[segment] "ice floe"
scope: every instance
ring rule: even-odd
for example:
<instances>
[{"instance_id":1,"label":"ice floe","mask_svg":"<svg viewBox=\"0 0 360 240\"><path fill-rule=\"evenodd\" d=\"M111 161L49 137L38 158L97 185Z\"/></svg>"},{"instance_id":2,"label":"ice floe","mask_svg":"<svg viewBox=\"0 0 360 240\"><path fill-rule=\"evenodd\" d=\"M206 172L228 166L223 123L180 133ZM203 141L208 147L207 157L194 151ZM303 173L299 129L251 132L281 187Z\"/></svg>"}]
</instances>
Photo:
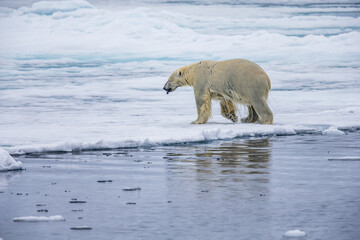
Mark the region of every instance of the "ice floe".
<instances>
[{"instance_id":1,"label":"ice floe","mask_svg":"<svg viewBox=\"0 0 360 240\"><path fill-rule=\"evenodd\" d=\"M63 216L59 215L56 215L52 216L48 216L50 217L44 216L29 216L17 217L12 220L15 222L35 222L52 221L65 221L65 218Z\"/></svg>"},{"instance_id":2,"label":"ice floe","mask_svg":"<svg viewBox=\"0 0 360 240\"><path fill-rule=\"evenodd\" d=\"M305 232L298 229L294 230L290 230L286 232L285 232L283 236L286 237L305 237L306 235L306 233Z\"/></svg>"},{"instance_id":3,"label":"ice floe","mask_svg":"<svg viewBox=\"0 0 360 240\"><path fill-rule=\"evenodd\" d=\"M136 1L131 5L121 1L113 6L106 0L105 7L98 1L75 0L71 1L41 1L14 9L0 7L0 27L2 36L0 47L0 134L0 145L11 154L56 151L71 151L112 148L149 146L163 144L183 143L247 137L297 134L307 127L310 131L330 135L343 135L342 128L347 127L359 127L360 110L359 91L360 23L356 8L352 5L336 5L286 7L275 4L264 8L247 4L220 4L225 1L209 1L220 5L194 4L188 5L186 1L176 1L177 12L168 1L156 1L163 4L147 4L138 6ZM246 58L259 64L268 74L272 82L269 105L274 114L274 126L263 126L256 124L232 124L221 117L218 101L213 104L213 118L203 126L189 125L196 117L196 107L192 88L183 88L167 96L162 87L173 70L181 66L202 60L223 60L232 58ZM325 130L322 126L334 126Z\"/></svg>"},{"instance_id":4,"label":"ice floe","mask_svg":"<svg viewBox=\"0 0 360 240\"><path fill-rule=\"evenodd\" d=\"M345 156L343 157L336 157L330 158L327 160L332 161L360 161L360 156Z\"/></svg>"}]
</instances>

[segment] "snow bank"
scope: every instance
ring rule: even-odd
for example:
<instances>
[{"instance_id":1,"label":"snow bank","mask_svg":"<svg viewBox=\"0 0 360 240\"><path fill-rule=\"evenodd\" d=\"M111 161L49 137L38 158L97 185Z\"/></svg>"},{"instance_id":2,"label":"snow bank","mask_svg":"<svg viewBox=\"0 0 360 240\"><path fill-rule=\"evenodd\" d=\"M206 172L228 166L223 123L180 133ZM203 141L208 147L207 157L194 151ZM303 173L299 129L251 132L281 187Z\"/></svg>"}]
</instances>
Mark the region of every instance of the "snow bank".
<instances>
[{"instance_id":1,"label":"snow bank","mask_svg":"<svg viewBox=\"0 0 360 240\"><path fill-rule=\"evenodd\" d=\"M307 234L303 231L297 229L295 230L290 230L286 232L285 232L283 236L286 237L305 237L306 235Z\"/></svg>"},{"instance_id":2,"label":"snow bank","mask_svg":"<svg viewBox=\"0 0 360 240\"><path fill-rule=\"evenodd\" d=\"M15 222L35 222L52 221L65 221L65 219L60 215L55 215L53 216L48 216L50 217L42 216L31 216L17 217L12 220Z\"/></svg>"},{"instance_id":3,"label":"snow bank","mask_svg":"<svg viewBox=\"0 0 360 240\"><path fill-rule=\"evenodd\" d=\"M1 148L0 149L0 172L3 171L20 170L22 169L22 163L19 161L15 161L10 155L7 151Z\"/></svg>"}]
</instances>

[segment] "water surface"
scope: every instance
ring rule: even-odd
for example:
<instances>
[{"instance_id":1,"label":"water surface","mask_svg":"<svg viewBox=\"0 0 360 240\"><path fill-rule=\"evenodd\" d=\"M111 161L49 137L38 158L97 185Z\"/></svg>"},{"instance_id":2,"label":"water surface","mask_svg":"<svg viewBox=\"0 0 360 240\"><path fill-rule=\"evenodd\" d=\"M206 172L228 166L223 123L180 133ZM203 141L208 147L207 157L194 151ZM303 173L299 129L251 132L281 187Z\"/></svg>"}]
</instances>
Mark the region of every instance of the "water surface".
<instances>
[{"instance_id":1,"label":"water surface","mask_svg":"<svg viewBox=\"0 0 360 240\"><path fill-rule=\"evenodd\" d=\"M339 136L307 135L303 136L249 138L193 144L163 146L148 148L133 148L112 150L19 156L14 159L23 161L26 171L0 174L0 237L7 240L18 239L282 239L285 232L294 229L301 229L307 233L306 239L355 239L360 233L359 227L360 217L360 162L356 160L341 161L340 157L360 156L360 132L348 132L347 135ZM50 216L61 214L67 220L63 222L21 223L13 222L13 217L28 216ZM92 230L75 231L69 228L81 225L90 226ZM77 204L69 203L73 198L87 203ZM122 189L138 187L142 190L126 191ZM113 180L110 182L97 182L102 180Z\"/></svg>"}]
</instances>

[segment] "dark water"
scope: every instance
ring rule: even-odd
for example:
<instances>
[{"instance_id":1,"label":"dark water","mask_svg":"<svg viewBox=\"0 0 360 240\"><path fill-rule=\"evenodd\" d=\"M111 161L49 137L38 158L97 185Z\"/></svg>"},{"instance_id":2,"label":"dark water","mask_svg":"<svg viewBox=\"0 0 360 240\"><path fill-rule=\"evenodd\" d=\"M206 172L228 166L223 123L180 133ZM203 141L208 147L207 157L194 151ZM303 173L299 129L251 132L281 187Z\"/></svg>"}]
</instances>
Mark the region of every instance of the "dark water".
<instances>
[{"instance_id":1,"label":"dark water","mask_svg":"<svg viewBox=\"0 0 360 240\"><path fill-rule=\"evenodd\" d=\"M357 239L360 235L360 161L354 159L349 161L327 160L347 156L360 156L360 136L359 131L342 136L330 136L314 135L268 138L240 139L186 145L166 146L144 149L124 149L118 150L24 156L14 158L22 161L27 171L10 173L0 173L0 237L5 240L34 239L284 239L283 235L287 230L300 229L306 232L306 239ZM65 218L66 222L45 222L29 223L13 222L13 217L28 216L50 216L59 214ZM81 225L89 226L93 230L71 230L70 228ZM122 189L138 187L142 190L126 191ZM73 198L87 203L69 203Z\"/></svg>"}]
</instances>

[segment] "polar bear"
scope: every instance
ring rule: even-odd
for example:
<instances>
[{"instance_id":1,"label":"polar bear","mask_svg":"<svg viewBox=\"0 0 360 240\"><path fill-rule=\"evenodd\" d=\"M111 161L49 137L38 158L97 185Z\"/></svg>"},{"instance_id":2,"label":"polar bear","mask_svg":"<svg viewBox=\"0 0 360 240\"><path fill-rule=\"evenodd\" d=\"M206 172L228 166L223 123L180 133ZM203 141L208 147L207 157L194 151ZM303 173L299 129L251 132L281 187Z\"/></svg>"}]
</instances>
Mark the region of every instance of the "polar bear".
<instances>
[{"instance_id":1,"label":"polar bear","mask_svg":"<svg viewBox=\"0 0 360 240\"><path fill-rule=\"evenodd\" d=\"M248 116L241 121L245 123L250 123L273 124L273 116L272 112L267 104L267 99L271 86L270 80L264 70L256 64L250 61L242 59L234 59L223 61L203 61L179 68L170 76L163 88L167 93L175 91L177 87L186 86L193 86L195 98L197 108L198 118L191 123L196 124L205 124L211 115L211 100L215 99L220 101L222 116L234 122L239 121L236 112L236 103L245 104L248 108Z\"/></svg>"}]
</instances>

